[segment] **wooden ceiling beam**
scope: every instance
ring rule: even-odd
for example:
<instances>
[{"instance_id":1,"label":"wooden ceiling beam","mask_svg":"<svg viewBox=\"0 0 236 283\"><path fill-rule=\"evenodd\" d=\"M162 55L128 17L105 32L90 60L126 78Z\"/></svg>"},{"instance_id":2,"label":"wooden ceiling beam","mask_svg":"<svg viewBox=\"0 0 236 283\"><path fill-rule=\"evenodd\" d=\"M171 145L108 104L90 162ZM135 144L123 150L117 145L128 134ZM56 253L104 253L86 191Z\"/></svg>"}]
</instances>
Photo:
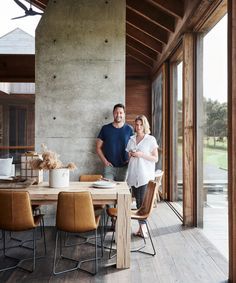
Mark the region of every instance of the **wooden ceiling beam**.
<instances>
[{"instance_id":1,"label":"wooden ceiling beam","mask_svg":"<svg viewBox=\"0 0 236 283\"><path fill-rule=\"evenodd\" d=\"M182 19L184 14L184 1L180 0L148 0L148 2L152 3L164 11L175 17Z\"/></svg>"},{"instance_id":2,"label":"wooden ceiling beam","mask_svg":"<svg viewBox=\"0 0 236 283\"><path fill-rule=\"evenodd\" d=\"M154 23L159 26L171 32L175 32L175 19L174 17L167 14L162 11L155 6L145 1L129 0L126 1L126 6L135 12L146 18Z\"/></svg>"},{"instance_id":3,"label":"wooden ceiling beam","mask_svg":"<svg viewBox=\"0 0 236 283\"><path fill-rule=\"evenodd\" d=\"M128 35L126 37L126 44L127 44L132 47L136 49L143 54L149 58L155 61L157 58L158 53L154 51L148 47L137 41L133 38Z\"/></svg>"},{"instance_id":4,"label":"wooden ceiling beam","mask_svg":"<svg viewBox=\"0 0 236 283\"><path fill-rule=\"evenodd\" d=\"M148 47L156 52L161 53L162 51L162 44L158 41L148 35L144 33L140 30L127 23L126 26L126 34L133 38L137 41L138 41L144 45Z\"/></svg>"},{"instance_id":5,"label":"wooden ceiling beam","mask_svg":"<svg viewBox=\"0 0 236 283\"><path fill-rule=\"evenodd\" d=\"M132 57L132 58L146 66L150 69L154 66L148 62L147 61L145 57L141 58L142 57L138 54L135 54L135 51L131 49L129 51L129 47L127 45L126 49L126 53L128 57Z\"/></svg>"},{"instance_id":6,"label":"wooden ceiling beam","mask_svg":"<svg viewBox=\"0 0 236 283\"><path fill-rule=\"evenodd\" d=\"M126 16L126 22L127 22L132 25L149 35L161 42L166 44L168 42L169 32L166 30L158 26L152 22L143 17L131 10L127 7Z\"/></svg>"},{"instance_id":7,"label":"wooden ceiling beam","mask_svg":"<svg viewBox=\"0 0 236 283\"><path fill-rule=\"evenodd\" d=\"M144 61L145 59L147 63L151 66L153 66L153 62L155 61L154 59L150 58L141 52L135 47L132 46L128 44L126 44L126 49L129 53L132 49L133 54L137 57L138 57Z\"/></svg>"}]
</instances>

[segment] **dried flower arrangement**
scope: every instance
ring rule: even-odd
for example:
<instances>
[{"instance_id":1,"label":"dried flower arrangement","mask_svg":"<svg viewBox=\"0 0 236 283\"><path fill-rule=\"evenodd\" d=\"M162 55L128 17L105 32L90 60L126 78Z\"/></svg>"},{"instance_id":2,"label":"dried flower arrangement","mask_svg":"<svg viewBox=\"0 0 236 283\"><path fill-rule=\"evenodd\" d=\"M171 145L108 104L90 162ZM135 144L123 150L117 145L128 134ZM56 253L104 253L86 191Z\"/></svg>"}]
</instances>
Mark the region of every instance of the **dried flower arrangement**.
<instances>
[{"instance_id":1,"label":"dried flower arrangement","mask_svg":"<svg viewBox=\"0 0 236 283\"><path fill-rule=\"evenodd\" d=\"M68 168L70 170L74 170L77 168L75 164L72 162L68 163L65 167L59 159L59 155L56 153L47 149L47 148L43 143L42 146L42 159L38 158L39 159L35 159L30 162L31 168L34 170L40 169L47 170L64 168Z\"/></svg>"}]
</instances>

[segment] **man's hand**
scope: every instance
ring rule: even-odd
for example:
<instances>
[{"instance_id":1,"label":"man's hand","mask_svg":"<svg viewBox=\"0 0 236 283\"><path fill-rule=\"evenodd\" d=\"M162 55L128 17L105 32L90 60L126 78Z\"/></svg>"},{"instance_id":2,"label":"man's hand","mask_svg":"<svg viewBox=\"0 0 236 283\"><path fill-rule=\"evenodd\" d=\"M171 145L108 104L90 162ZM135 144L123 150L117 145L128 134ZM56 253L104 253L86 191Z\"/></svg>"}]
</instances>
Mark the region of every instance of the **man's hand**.
<instances>
[{"instance_id":1,"label":"man's hand","mask_svg":"<svg viewBox=\"0 0 236 283\"><path fill-rule=\"evenodd\" d=\"M104 166L113 166L106 158L103 153L102 149L103 145L103 141L99 139L97 139L96 144L96 150L98 155L102 162L103 162Z\"/></svg>"},{"instance_id":2,"label":"man's hand","mask_svg":"<svg viewBox=\"0 0 236 283\"><path fill-rule=\"evenodd\" d=\"M109 166L113 167L112 163L111 163L107 160L105 160L104 163L105 166Z\"/></svg>"}]
</instances>

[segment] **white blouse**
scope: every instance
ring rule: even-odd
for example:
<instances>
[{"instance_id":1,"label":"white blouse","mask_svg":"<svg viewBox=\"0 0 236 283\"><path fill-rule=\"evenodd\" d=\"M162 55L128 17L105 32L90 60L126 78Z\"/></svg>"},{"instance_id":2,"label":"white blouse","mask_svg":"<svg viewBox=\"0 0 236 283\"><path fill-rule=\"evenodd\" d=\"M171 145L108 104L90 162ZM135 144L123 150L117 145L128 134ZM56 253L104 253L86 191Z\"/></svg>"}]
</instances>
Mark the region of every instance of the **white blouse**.
<instances>
[{"instance_id":1,"label":"white blouse","mask_svg":"<svg viewBox=\"0 0 236 283\"><path fill-rule=\"evenodd\" d=\"M129 186L139 187L147 184L150 180L154 180L155 178L155 163L154 161L150 161L143 158L131 157L129 161L128 170L127 182ZM158 148L158 145L156 140L155 137L147 134L146 133L144 137L137 145L136 142L136 135L130 137L129 141L127 145L126 150L128 152L133 150L137 151L141 151L147 155L151 155L151 153L154 149Z\"/></svg>"}]
</instances>

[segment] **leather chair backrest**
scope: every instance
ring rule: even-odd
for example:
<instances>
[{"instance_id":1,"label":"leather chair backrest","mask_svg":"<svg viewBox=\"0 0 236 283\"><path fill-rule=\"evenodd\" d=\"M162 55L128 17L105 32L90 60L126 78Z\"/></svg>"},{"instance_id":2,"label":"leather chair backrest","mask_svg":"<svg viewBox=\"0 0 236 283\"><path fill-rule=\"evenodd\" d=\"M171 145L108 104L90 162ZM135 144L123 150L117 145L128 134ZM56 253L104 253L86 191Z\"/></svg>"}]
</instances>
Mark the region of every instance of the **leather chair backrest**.
<instances>
[{"instance_id":1,"label":"leather chair backrest","mask_svg":"<svg viewBox=\"0 0 236 283\"><path fill-rule=\"evenodd\" d=\"M63 231L80 233L94 230L97 227L95 217L92 199L90 192L60 192L58 196L57 210L56 219L56 225L58 229Z\"/></svg>"},{"instance_id":2,"label":"leather chair backrest","mask_svg":"<svg viewBox=\"0 0 236 283\"><path fill-rule=\"evenodd\" d=\"M98 174L91 175L87 174L83 175L81 175L79 179L79 181L84 182L91 182L100 180L103 176Z\"/></svg>"},{"instance_id":3,"label":"leather chair backrest","mask_svg":"<svg viewBox=\"0 0 236 283\"><path fill-rule=\"evenodd\" d=\"M145 216L146 219L150 214L153 208L154 201L156 196L156 188L157 184L153 181L149 181L145 194L143 202L141 206L138 210L136 214L141 216Z\"/></svg>"},{"instance_id":4,"label":"leather chair backrest","mask_svg":"<svg viewBox=\"0 0 236 283\"><path fill-rule=\"evenodd\" d=\"M27 191L19 191L5 190L1 190L0 193L0 229L11 231L22 231L31 229L35 227L34 221L29 194Z\"/></svg>"}]
</instances>

